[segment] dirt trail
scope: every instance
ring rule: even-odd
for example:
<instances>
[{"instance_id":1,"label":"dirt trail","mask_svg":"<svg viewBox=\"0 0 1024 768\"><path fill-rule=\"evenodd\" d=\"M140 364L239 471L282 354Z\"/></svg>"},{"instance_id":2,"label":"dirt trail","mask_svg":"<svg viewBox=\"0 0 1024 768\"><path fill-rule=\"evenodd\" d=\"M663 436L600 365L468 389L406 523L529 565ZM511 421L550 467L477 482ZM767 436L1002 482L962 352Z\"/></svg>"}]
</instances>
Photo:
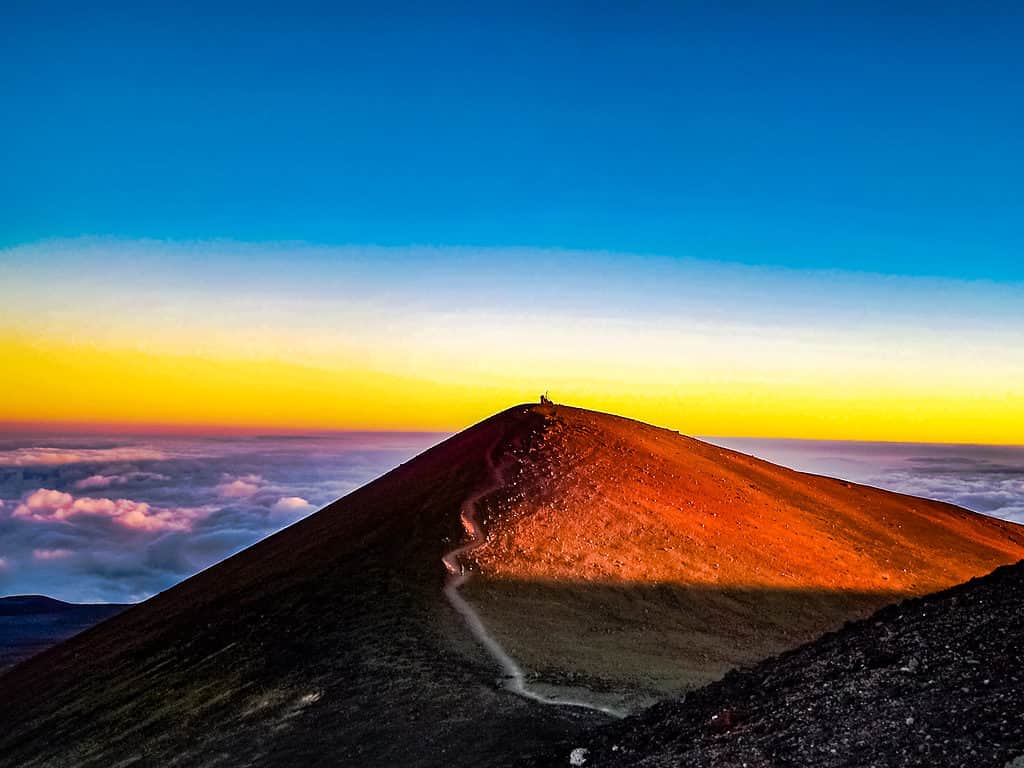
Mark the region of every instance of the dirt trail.
<instances>
[{"instance_id":1,"label":"dirt trail","mask_svg":"<svg viewBox=\"0 0 1024 768\"><path fill-rule=\"evenodd\" d=\"M486 544L486 536L477 520L478 502L504 485L504 479L501 468L495 465L493 458L497 442L485 455L491 480L462 503L460 517L466 533L466 542L443 556L442 560L449 574L444 589L444 593L449 602L462 618L474 637L502 669L506 688L517 695L546 705L584 708L601 712L615 718L624 718L628 713L616 709L578 700L549 697L532 690L527 686L523 670L494 637L488 631L474 608L462 596L458 590L469 580L470 573L461 562L462 557Z\"/></svg>"}]
</instances>

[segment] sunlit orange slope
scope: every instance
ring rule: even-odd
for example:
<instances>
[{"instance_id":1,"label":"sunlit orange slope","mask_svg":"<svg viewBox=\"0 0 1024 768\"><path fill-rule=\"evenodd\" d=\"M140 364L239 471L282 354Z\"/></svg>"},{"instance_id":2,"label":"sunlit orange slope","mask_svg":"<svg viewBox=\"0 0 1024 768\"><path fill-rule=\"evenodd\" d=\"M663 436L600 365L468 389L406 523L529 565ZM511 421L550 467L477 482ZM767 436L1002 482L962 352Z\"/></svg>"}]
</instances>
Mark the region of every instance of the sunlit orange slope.
<instances>
[{"instance_id":1,"label":"sunlit orange slope","mask_svg":"<svg viewBox=\"0 0 1024 768\"><path fill-rule=\"evenodd\" d=\"M489 575L510 578L656 582L720 586L891 591L906 594L933 591L1024 556L1024 529L950 505L803 473L632 420L563 406L541 409L546 420L532 437L527 460L516 464L505 499L496 500L486 547L478 552L479 565Z\"/></svg>"},{"instance_id":2,"label":"sunlit orange slope","mask_svg":"<svg viewBox=\"0 0 1024 768\"><path fill-rule=\"evenodd\" d=\"M569 669L616 686L672 690L706 681L734 665L749 662L813 636L900 597L935 591L1024 557L1024 528L952 506L795 471L635 421L563 406L533 408L542 419L534 423L521 458L506 462L506 488L492 497L483 517L489 542L473 554L480 574L467 589L505 643L536 671Z\"/></svg>"}]
</instances>

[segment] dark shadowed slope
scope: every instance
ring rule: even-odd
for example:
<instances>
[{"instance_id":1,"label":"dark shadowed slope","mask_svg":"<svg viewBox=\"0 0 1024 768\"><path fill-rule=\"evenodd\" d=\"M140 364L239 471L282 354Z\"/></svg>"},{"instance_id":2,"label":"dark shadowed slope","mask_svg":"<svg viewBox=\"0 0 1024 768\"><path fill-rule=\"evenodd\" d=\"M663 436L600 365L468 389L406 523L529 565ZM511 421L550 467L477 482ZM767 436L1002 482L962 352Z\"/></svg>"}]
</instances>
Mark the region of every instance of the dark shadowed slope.
<instances>
[{"instance_id":1,"label":"dark shadowed slope","mask_svg":"<svg viewBox=\"0 0 1024 768\"><path fill-rule=\"evenodd\" d=\"M535 765L566 766L572 748L588 750L577 754L588 768L712 768L863 768L870 765L879 768L1001 768L1024 754L1024 566L1023 562L943 592L885 608L869 618L749 670L729 673L724 679L677 701L660 703L649 710L583 738Z\"/></svg>"},{"instance_id":2,"label":"dark shadowed slope","mask_svg":"<svg viewBox=\"0 0 1024 768\"><path fill-rule=\"evenodd\" d=\"M122 611L129 606L116 604L72 604L39 595L19 595L0 598L0 671L14 664L40 652Z\"/></svg>"},{"instance_id":3,"label":"dark shadowed slope","mask_svg":"<svg viewBox=\"0 0 1024 768\"><path fill-rule=\"evenodd\" d=\"M491 660L474 644L444 598L442 555L462 536L459 505L486 477L486 453L509 451L541 422L536 414L521 408L500 414L460 434L307 519L101 625L14 668L0 679L0 766L109 766L122 763L150 766L277 765L500 765L502 755L595 721L589 713L551 711L498 689Z\"/></svg>"},{"instance_id":4,"label":"dark shadowed slope","mask_svg":"<svg viewBox=\"0 0 1024 768\"><path fill-rule=\"evenodd\" d=\"M225 765L493 766L577 734L606 718L584 709L553 707L512 694L497 679L500 670L444 596L445 556L466 539L459 514L472 498L488 541L460 561L473 572L461 593L526 672L530 687L556 684L584 697L598 689L626 701L699 683L731 665L785 648L904 594L934 589L1024 557L1020 529L955 508L796 473L636 422L575 409L520 406L476 425L292 527L4 674L0 682L0 766Z\"/></svg>"}]
</instances>

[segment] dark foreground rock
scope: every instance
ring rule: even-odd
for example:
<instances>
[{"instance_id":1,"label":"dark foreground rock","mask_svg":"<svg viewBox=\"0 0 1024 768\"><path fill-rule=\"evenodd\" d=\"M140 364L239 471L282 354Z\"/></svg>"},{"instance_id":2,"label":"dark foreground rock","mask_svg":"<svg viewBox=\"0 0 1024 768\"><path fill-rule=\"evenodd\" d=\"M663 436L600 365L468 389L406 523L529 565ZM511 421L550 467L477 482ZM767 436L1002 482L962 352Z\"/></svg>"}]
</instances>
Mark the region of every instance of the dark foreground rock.
<instances>
[{"instance_id":1,"label":"dark foreground rock","mask_svg":"<svg viewBox=\"0 0 1024 768\"><path fill-rule=\"evenodd\" d=\"M1002 768L1024 754L1024 561L945 591L885 608L869 618L750 669L729 673L725 678L679 700L660 703L635 716L595 732L534 765L583 765L589 768L617 766L746 768L845 767Z\"/></svg>"}]
</instances>

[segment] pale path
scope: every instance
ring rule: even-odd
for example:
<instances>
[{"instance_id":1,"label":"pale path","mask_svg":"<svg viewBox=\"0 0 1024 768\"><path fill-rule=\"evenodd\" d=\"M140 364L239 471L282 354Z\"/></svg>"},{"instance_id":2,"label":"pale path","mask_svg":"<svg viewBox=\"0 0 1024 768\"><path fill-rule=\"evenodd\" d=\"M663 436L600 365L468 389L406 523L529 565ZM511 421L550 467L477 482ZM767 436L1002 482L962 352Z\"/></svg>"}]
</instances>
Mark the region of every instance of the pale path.
<instances>
[{"instance_id":1,"label":"pale path","mask_svg":"<svg viewBox=\"0 0 1024 768\"><path fill-rule=\"evenodd\" d=\"M488 631L476 611L462 596L459 591L469 578L470 574L461 563L461 557L486 544L486 537L476 518L478 501L505 485L501 471L493 462L493 448L486 453L487 465L491 478L489 483L465 500L460 509L460 517L466 533L466 542L443 556L442 561L449 573L444 589L444 594L452 606L461 616L472 634L502 669L506 681L505 686L512 692L520 696L546 705L579 707L599 711L615 718L625 717L626 713L615 709L577 700L552 698L533 691L527 687L524 672L518 664Z\"/></svg>"}]
</instances>

